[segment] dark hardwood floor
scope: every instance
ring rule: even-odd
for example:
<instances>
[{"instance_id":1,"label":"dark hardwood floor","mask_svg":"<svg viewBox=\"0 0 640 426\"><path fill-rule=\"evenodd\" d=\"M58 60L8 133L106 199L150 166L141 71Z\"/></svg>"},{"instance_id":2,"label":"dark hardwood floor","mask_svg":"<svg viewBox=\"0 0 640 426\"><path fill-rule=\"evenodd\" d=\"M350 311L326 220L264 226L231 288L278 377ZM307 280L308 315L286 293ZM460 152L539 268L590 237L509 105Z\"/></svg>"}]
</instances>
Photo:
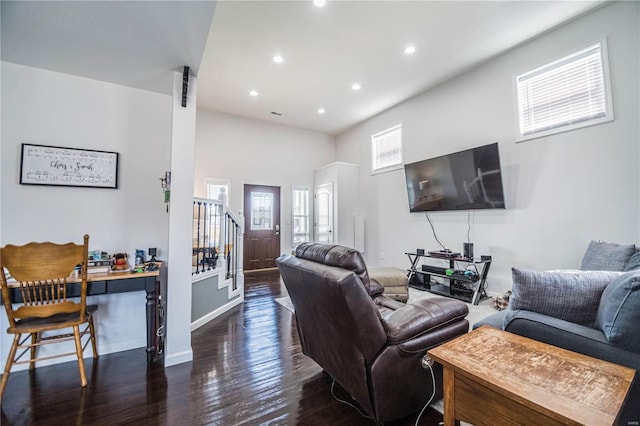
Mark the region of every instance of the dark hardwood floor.
<instances>
[{"instance_id":1,"label":"dark hardwood floor","mask_svg":"<svg viewBox=\"0 0 640 426\"><path fill-rule=\"evenodd\" d=\"M331 380L316 363L302 354L292 313L275 302L274 298L286 294L276 271L254 273L245 275L245 303L192 333L193 362L165 368L159 365L147 366L144 348L100 356L95 362L90 357L86 363L89 383L86 389L80 389L77 364L72 362L11 373L3 400L0 423L4 425L219 425L373 425L372 421L360 416L356 410L335 400L331 394ZM443 420L440 414L430 409L421 418L420 425L436 425ZM414 425L416 415L391 423L395 426ZM344 400L348 395L336 384L336 394Z\"/></svg>"}]
</instances>

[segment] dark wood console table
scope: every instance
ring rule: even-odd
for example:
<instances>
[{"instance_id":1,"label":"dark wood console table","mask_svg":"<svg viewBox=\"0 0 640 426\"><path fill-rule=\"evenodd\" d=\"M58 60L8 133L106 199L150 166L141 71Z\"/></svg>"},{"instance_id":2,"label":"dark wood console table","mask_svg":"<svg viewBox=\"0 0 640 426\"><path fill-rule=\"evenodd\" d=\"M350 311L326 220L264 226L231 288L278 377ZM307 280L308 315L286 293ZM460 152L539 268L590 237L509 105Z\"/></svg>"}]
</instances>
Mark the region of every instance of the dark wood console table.
<instances>
[{"instance_id":1,"label":"dark wood console table","mask_svg":"<svg viewBox=\"0 0 640 426\"><path fill-rule=\"evenodd\" d=\"M161 292L161 270L147 272L133 273L128 272L116 273L100 273L88 274L87 285L87 296L140 291L145 290L146 296L147 362L153 362L160 361L164 352L164 302ZM80 297L80 278L67 278L67 297ZM9 279L8 284L12 302L17 303L23 302L19 288L12 285Z\"/></svg>"}]
</instances>

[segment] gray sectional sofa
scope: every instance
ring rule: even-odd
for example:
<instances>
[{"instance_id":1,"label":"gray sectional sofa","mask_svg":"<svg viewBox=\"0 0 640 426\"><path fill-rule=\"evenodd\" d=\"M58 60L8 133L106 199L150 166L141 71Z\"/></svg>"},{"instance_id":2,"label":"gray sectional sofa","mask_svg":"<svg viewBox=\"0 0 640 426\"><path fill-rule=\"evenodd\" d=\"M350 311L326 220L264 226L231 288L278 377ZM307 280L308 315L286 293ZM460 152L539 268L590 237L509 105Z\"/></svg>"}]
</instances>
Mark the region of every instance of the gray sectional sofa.
<instances>
[{"instance_id":1,"label":"gray sectional sofa","mask_svg":"<svg viewBox=\"0 0 640 426\"><path fill-rule=\"evenodd\" d=\"M513 286L508 309L499 312L473 325L474 329L482 325L488 325L572 351L633 368L638 372L619 419L619 425L640 425L640 329L640 250L633 245L623 245L592 241L583 258L580 270L572 271L567 270L538 272L512 268Z\"/></svg>"}]
</instances>

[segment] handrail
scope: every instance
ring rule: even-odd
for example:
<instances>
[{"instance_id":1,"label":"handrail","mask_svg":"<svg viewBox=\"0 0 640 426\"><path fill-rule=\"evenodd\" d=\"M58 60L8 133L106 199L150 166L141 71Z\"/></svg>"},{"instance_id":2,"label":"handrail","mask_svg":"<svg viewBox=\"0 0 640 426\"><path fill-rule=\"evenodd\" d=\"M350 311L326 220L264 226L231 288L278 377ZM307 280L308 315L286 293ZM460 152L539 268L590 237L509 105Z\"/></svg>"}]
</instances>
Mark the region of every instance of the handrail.
<instances>
[{"instance_id":1,"label":"handrail","mask_svg":"<svg viewBox=\"0 0 640 426\"><path fill-rule=\"evenodd\" d=\"M192 276L203 272L224 267L224 276L226 280L231 280L231 290L236 291L238 287L238 275L241 271L242 250L241 245L243 228L241 219L225 206L223 200L216 200L201 198L193 198L192 260ZM219 266L218 261L220 257L225 261Z\"/></svg>"}]
</instances>

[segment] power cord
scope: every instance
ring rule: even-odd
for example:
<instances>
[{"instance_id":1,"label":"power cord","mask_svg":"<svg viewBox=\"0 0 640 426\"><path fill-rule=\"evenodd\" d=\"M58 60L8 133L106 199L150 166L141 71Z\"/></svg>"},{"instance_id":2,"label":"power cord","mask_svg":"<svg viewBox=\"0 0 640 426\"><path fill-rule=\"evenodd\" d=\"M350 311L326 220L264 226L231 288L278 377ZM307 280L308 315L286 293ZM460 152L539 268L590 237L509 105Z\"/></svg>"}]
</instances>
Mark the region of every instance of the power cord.
<instances>
[{"instance_id":1,"label":"power cord","mask_svg":"<svg viewBox=\"0 0 640 426\"><path fill-rule=\"evenodd\" d=\"M416 419L415 426L418 426L421 417L426 409L432 402L436 392L436 386L434 373L432 367L434 361L426 355L421 359L421 364L423 368L427 368L430 372L432 380L432 393L429 399L422 409L418 415Z\"/></svg>"},{"instance_id":2,"label":"power cord","mask_svg":"<svg viewBox=\"0 0 640 426\"><path fill-rule=\"evenodd\" d=\"M433 235L436 241L439 243L443 250L446 250L446 248L443 243L439 240L436 234L434 227L428 214L428 212L425 212L425 215L432 230Z\"/></svg>"},{"instance_id":3,"label":"power cord","mask_svg":"<svg viewBox=\"0 0 640 426\"><path fill-rule=\"evenodd\" d=\"M335 379L332 379L331 392L331 393L335 400L339 402L349 406L353 408L363 417L368 419L373 420L372 417L369 416L365 414L356 406L348 402L337 397L334 391Z\"/></svg>"},{"instance_id":4,"label":"power cord","mask_svg":"<svg viewBox=\"0 0 640 426\"><path fill-rule=\"evenodd\" d=\"M434 373L432 367L434 361L426 355L421 359L421 367L428 369L430 373L432 381L432 392L430 398L421 410L416 419L415 426L418 426L421 417L426 409L431 403L435 396L436 390L436 386ZM341 399L336 396L334 389L335 384L336 380L332 378L331 393L334 399L339 402L349 406L353 408L363 417L368 419L373 420L372 417L365 414L356 406L347 401Z\"/></svg>"}]
</instances>

